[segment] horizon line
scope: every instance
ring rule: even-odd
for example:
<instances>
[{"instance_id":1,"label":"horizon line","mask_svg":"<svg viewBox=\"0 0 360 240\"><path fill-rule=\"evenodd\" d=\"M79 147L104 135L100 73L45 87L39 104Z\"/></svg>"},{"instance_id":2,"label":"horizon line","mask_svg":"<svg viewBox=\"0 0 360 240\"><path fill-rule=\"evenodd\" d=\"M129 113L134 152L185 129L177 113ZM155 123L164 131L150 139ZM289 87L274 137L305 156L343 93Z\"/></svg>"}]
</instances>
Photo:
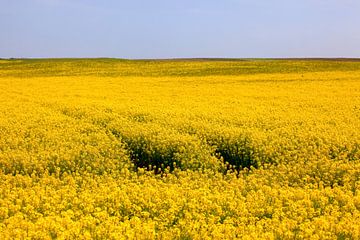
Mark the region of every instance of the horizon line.
<instances>
[{"instance_id":1,"label":"horizon line","mask_svg":"<svg viewBox=\"0 0 360 240\"><path fill-rule=\"evenodd\" d=\"M247 58L221 57L186 57L164 58L128 58L106 57L4 57L0 57L0 60L63 60L84 60L88 59L89 60L94 59L92 60L101 59L117 60L134 61L240 61L263 60L301 60L308 61L315 60L344 61L360 61L360 57L274 57L276 58L269 57L251 58L245 57Z\"/></svg>"}]
</instances>

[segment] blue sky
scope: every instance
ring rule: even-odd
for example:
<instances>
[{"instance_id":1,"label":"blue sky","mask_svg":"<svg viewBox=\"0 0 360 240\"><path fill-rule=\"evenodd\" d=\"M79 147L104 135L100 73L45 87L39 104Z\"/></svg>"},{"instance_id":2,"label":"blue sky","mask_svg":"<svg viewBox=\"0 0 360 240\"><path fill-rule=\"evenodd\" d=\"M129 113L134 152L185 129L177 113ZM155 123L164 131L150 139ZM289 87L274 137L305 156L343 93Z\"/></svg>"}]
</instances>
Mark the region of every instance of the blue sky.
<instances>
[{"instance_id":1,"label":"blue sky","mask_svg":"<svg viewBox=\"0 0 360 240\"><path fill-rule=\"evenodd\" d=\"M0 0L0 57L106 57L129 58L165 58L188 57L238 57L242 58L275 57L360 57L360 0L146 0L11 0Z\"/></svg>"}]
</instances>

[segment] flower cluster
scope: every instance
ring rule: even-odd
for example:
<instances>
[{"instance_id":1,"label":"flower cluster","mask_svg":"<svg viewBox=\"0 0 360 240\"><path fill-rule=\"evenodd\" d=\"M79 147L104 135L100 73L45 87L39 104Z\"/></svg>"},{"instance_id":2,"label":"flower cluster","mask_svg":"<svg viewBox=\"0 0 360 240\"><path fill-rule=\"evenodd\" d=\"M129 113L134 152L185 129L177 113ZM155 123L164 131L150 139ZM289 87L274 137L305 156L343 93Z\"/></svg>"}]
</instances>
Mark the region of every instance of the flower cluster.
<instances>
[{"instance_id":1,"label":"flower cluster","mask_svg":"<svg viewBox=\"0 0 360 240\"><path fill-rule=\"evenodd\" d=\"M360 62L292 61L134 61L104 59L90 60L0 60L0 239L258 239L360 239Z\"/></svg>"}]
</instances>

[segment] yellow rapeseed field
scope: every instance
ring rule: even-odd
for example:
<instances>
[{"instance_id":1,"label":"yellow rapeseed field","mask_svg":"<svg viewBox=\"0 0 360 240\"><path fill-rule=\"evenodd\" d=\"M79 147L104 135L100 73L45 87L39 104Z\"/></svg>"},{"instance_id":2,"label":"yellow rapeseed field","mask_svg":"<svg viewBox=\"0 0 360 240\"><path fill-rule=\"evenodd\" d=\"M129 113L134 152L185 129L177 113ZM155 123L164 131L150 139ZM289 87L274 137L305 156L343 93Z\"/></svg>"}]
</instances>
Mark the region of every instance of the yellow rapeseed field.
<instances>
[{"instance_id":1,"label":"yellow rapeseed field","mask_svg":"<svg viewBox=\"0 0 360 240\"><path fill-rule=\"evenodd\" d=\"M16 60L0 60L0 239L360 239L360 62L350 61L302 60L188 60L138 61L107 59L66 59Z\"/></svg>"}]
</instances>

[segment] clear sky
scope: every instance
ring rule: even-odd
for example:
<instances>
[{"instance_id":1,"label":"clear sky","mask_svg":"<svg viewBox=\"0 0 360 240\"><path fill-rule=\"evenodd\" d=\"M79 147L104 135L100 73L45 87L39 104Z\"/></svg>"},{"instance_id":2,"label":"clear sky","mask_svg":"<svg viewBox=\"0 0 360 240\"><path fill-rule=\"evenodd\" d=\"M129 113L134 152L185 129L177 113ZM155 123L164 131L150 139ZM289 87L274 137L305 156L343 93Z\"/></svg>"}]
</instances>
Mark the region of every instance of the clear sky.
<instances>
[{"instance_id":1,"label":"clear sky","mask_svg":"<svg viewBox=\"0 0 360 240\"><path fill-rule=\"evenodd\" d=\"M0 0L0 57L106 57L129 58L164 58L187 57L234 57L245 58L272 57L360 57L360 0L126 0Z\"/></svg>"}]
</instances>

